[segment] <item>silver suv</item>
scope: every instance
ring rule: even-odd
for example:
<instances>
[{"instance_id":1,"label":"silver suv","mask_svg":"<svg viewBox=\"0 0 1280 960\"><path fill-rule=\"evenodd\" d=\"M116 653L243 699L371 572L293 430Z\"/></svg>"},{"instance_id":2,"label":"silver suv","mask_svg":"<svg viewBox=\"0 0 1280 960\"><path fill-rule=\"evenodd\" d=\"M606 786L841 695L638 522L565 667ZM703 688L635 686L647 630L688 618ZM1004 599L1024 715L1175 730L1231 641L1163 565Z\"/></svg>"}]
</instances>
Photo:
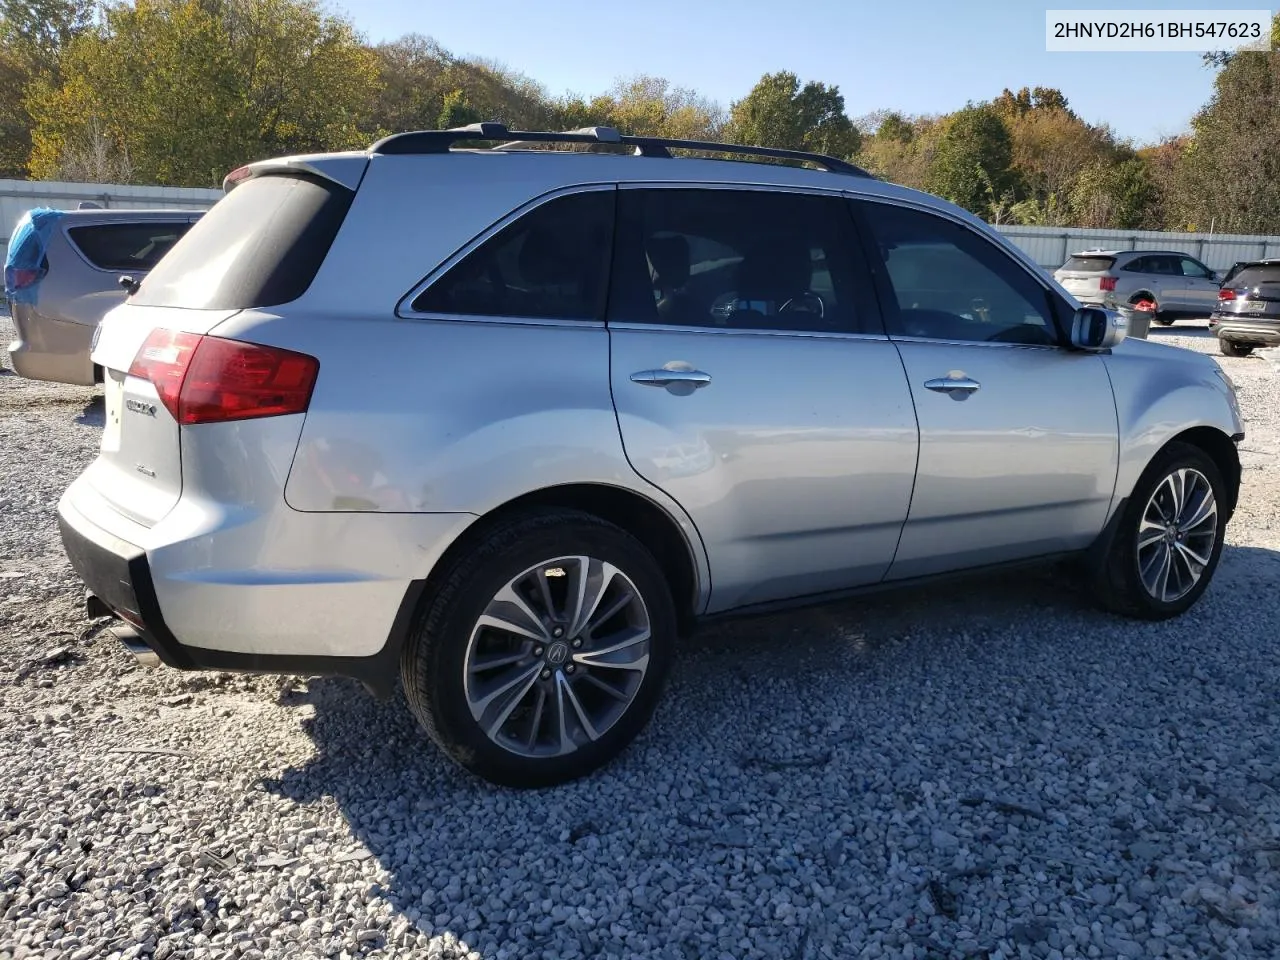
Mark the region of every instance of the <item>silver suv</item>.
<instances>
[{"instance_id":1,"label":"silver suv","mask_svg":"<svg viewBox=\"0 0 1280 960\"><path fill-rule=\"evenodd\" d=\"M1082 302L1113 308L1146 300L1155 304L1155 322L1169 326L1179 318L1207 318L1216 308L1220 285L1216 274L1197 259L1177 251L1123 251L1094 249L1075 253L1053 274L1066 290Z\"/></svg>"},{"instance_id":2,"label":"silver suv","mask_svg":"<svg viewBox=\"0 0 1280 960\"><path fill-rule=\"evenodd\" d=\"M964 210L825 157L587 131L523 134L488 125L394 135L365 151L259 161L228 176L226 194L105 322L92 358L105 369L106 425L100 454L60 499L61 536L97 615L114 613L132 625L118 632L135 651L176 667L348 675L383 693L402 682L411 708L446 754L487 779L511 785L551 784L583 774L617 754L647 723L682 635L706 618L766 610L964 570L1067 555L1082 559L1097 599L1116 611L1153 620L1179 615L1200 598L1216 568L1239 488L1241 421L1232 387L1209 356L1124 337L1115 313L1078 306L1022 253ZM676 147L808 162L826 169L670 155ZM590 151L536 147L588 143Z\"/></svg>"},{"instance_id":3,"label":"silver suv","mask_svg":"<svg viewBox=\"0 0 1280 960\"><path fill-rule=\"evenodd\" d=\"M101 381L101 373L89 359L91 340L103 316L126 298L126 288L140 281L201 215L204 211L96 209L69 211L38 209L23 214L11 238L6 259L6 295L17 335L8 347L10 362L17 374L34 379L88 385Z\"/></svg>"}]
</instances>

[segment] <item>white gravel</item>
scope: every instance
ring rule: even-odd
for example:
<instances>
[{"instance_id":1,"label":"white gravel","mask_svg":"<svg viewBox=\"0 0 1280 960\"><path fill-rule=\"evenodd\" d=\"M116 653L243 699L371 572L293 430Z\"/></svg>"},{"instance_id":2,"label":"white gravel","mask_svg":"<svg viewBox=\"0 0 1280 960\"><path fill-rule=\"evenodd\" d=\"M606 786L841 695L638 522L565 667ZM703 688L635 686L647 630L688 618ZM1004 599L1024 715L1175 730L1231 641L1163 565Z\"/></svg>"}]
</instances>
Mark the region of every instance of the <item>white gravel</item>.
<instances>
[{"instance_id":1,"label":"white gravel","mask_svg":"<svg viewBox=\"0 0 1280 960\"><path fill-rule=\"evenodd\" d=\"M139 668L110 640L84 628L79 587L60 551L53 514L59 492L94 454L102 412L91 390L39 386L0 373L0 957L489 957L766 958L1277 957L1280 949L1280 378L1265 359L1223 359L1248 417L1243 497L1215 583L1199 606L1175 623L1140 625L1097 613L1047 572L879 597L834 608L719 627L689 644L654 723L622 761L583 783L535 793L506 792L474 781L443 760L410 720L403 702L378 703L352 683L199 675ZM1214 353L1203 325L1184 323L1151 337Z\"/></svg>"}]
</instances>

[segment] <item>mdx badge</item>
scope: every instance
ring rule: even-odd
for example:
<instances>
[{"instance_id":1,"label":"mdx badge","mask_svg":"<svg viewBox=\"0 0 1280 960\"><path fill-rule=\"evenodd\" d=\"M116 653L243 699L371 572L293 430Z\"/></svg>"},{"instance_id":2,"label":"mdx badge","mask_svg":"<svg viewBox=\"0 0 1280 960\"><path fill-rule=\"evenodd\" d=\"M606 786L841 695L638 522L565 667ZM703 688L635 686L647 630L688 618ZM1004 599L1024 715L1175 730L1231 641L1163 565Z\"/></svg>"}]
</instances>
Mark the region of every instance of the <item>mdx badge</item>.
<instances>
[{"instance_id":1,"label":"mdx badge","mask_svg":"<svg viewBox=\"0 0 1280 960\"><path fill-rule=\"evenodd\" d=\"M125 406L127 410L154 417L156 414L156 408L155 404L146 402L131 398L125 399Z\"/></svg>"}]
</instances>

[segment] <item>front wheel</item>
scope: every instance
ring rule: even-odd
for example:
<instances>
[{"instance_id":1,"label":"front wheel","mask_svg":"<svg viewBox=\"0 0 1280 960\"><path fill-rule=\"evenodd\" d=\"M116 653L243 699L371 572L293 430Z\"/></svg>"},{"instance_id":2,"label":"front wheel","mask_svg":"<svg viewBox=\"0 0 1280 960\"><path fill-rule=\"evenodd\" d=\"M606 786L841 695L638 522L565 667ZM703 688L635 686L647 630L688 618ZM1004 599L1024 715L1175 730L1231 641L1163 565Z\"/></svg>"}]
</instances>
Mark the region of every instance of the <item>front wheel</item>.
<instances>
[{"instance_id":1,"label":"front wheel","mask_svg":"<svg viewBox=\"0 0 1280 960\"><path fill-rule=\"evenodd\" d=\"M1161 451L1143 473L1126 504L1107 557L1095 580L1095 591L1102 604L1115 612L1143 619L1162 620L1177 616L1191 607L1206 590L1219 562L1225 534L1225 489L1221 474L1213 460L1200 448L1176 441Z\"/></svg>"},{"instance_id":2,"label":"front wheel","mask_svg":"<svg viewBox=\"0 0 1280 960\"><path fill-rule=\"evenodd\" d=\"M446 570L402 655L402 675L409 705L436 744L455 761L490 782L517 787L549 786L575 779L603 765L623 750L645 726L655 708L675 647L677 627L673 598L660 568L646 548L624 530L586 513L564 510L543 510L520 515L491 528Z\"/></svg>"},{"instance_id":3,"label":"front wheel","mask_svg":"<svg viewBox=\"0 0 1280 960\"><path fill-rule=\"evenodd\" d=\"M1220 351L1223 355L1231 357L1247 357L1252 353L1253 347L1235 342L1230 340L1219 338L1219 345Z\"/></svg>"}]
</instances>

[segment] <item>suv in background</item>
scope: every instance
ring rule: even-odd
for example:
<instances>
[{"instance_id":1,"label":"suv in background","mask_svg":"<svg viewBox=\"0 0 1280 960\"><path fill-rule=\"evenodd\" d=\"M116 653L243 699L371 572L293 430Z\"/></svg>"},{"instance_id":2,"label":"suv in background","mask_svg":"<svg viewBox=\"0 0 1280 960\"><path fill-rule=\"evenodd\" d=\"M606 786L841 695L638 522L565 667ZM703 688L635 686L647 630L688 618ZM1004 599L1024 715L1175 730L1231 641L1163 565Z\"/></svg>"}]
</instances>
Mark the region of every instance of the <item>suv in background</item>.
<instances>
[{"instance_id":1,"label":"suv in background","mask_svg":"<svg viewBox=\"0 0 1280 960\"><path fill-rule=\"evenodd\" d=\"M1219 284L1215 273L1194 257L1175 251L1141 251L1087 250L1072 255L1053 275L1080 302L1114 308L1147 300L1155 304L1155 323L1170 325L1180 317L1203 318L1209 316L1216 304Z\"/></svg>"},{"instance_id":2,"label":"suv in background","mask_svg":"<svg viewBox=\"0 0 1280 960\"><path fill-rule=\"evenodd\" d=\"M105 322L92 358L104 368L106 423L100 454L60 498L59 527L71 563L90 588L89 612L123 618L115 633L137 654L177 667L349 675L384 693L403 683L410 707L443 751L474 772L505 785L546 785L579 776L614 757L648 722L682 635L706 618L774 609L965 570L1069 555L1080 559L1098 600L1112 610L1156 621L1186 612L1211 582L1239 490L1242 427L1232 387L1210 356L1125 337L1116 313L1079 306L1019 248L962 208L816 154L621 135L614 129L526 133L482 123L465 129L396 134L363 151L259 161L228 175L226 194ZM799 161L825 169L671 155L674 149ZM587 151L531 149L548 143L587 146Z\"/></svg>"},{"instance_id":3,"label":"suv in background","mask_svg":"<svg viewBox=\"0 0 1280 960\"><path fill-rule=\"evenodd\" d=\"M1233 268L1219 293L1216 309L1210 319L1210 328L1218 338L1221 352L1226 356L1245 357L1256 347L1280 346L1280 258L1237 263Z\"/></svg>"},{"instance_id":4,"label":"suv in background","mask_svg":"<svg viewBox=\"0 0 1280 960\"><path fill-rule=\"evenodd\" d=\"M92 337L103 315L127 297L122 279L129 276L136 285L202 214L200 210L112 210L90 209L67 211L36 209L23 214L10 240L5 268L5 290L17 336L8 347L11 365L18 374L34 379L92 386L102 378L89 357Z\"/></svg>"}]
</instances>

